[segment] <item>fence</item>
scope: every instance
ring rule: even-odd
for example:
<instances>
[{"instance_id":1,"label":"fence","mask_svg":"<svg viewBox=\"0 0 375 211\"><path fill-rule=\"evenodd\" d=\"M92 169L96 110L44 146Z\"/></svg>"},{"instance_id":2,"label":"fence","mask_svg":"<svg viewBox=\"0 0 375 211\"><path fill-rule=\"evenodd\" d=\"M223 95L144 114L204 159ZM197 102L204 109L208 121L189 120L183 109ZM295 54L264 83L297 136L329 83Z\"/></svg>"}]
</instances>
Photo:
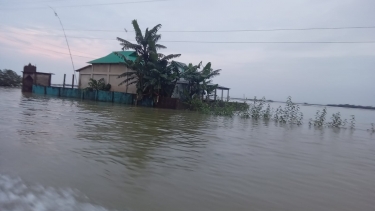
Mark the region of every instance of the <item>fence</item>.
<instances>
[{"instance_id":1,"label":"fence","mask_svg":"<svg viewBox=\"0 0 375 211\"><path fill-rule=\"evenodd\" d=\"M52 86L46 87L48 86L33 85L32 92L36 94L46 95L58 97L75 98L77 99L88 100L106 102L110 102L131 105L135 105L136 95L134 94L124 93L120 92L104 91L99 90L97 91L91 91L83 89L69 88L58 87ZM174 98L160 97L158 103L155 107L159 108L174 109L186 109L186 106L178 99ZM142 100L138 100L137 103L138 106L150 107L154 107L154 100L152 98L148 98L144 97Z\"/></svg>"},{"instance_id":2,"label":"fence","mask_svg":"<svg viewBox=\"0 0 375 211\"><path fill-rule=\"evenodd\" d=\"M81 89L70 88L54 87L50 87L37 85L33 85L32 90L33 93L53 96L60 97L75 98L77 99L88 100L118 103L132 105L134 104L135 96L134 94L124 93L119 92L103 91L100 90L96 91L92 91ZM146 100L145 102L141 102L140 105L145 106L153 106L153 104Z\"/></svg>"}]
</instances>

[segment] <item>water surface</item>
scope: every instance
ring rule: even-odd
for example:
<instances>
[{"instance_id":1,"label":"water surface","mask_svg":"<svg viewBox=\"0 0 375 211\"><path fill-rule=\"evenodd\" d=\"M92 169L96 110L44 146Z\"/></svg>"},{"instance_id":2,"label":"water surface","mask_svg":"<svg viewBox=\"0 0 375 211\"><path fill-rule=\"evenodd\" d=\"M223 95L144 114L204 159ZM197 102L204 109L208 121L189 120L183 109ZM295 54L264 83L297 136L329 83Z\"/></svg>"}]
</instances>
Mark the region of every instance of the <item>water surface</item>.
<instances>
[{"instance_id":1,"label":"water surface","mask_svg":"<svg viewBox=\"0 0 375 211\"><path fill-rule=\"evenodd\" d=\"M370 128L370 123L375 120L375 112L361 109L327 108L329 112L340 111L346 119L355 113L357 120L357 130L327 128L321 129L309 128L307 124L300 126L278 125L273 122L268 122L201 115L192 112L134 107L105 103L67 99L21 93L19 89L0 89L0 210L129 210L138 211L159 210L204 211L251 210L320 211L331 210L350 211L354 210L375 211L375 135L366 130ZM306 119L313 116L317 107L302 107Z\"/></svg>"}]
</instances>

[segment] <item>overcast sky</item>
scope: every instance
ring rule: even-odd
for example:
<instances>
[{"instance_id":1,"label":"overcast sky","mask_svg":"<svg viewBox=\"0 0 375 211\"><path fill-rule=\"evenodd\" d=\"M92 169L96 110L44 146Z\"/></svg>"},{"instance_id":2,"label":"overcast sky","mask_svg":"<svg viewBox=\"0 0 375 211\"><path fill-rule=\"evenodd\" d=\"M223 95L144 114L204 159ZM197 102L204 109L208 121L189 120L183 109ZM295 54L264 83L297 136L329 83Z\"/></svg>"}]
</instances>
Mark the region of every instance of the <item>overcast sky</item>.
<instances>
[{"instance_id":1,"label":"overcast sky","mask_svg":"<svg viewBox=\"0 0 375 211\"><path fill-rule=\"evenodd\" d=\"M212 62L214 69L222 69L221 75L214 79L215 82L231 88L230 97L264 97L275 100L285 100L289 95L297 102L322 103L344 103L375 106L375 43L327 44L315 44L217 43L177 43L168 41L267 42L290 42L357 41L362 42L375 41L375 29L314 30L286 31L193 33L189 32L166 32L171 31L208 30L285 29L302 28L375 26L375 1L371 0L264 0L260 1L240 0L178 0L120 4L108 4L141 1L135 0L0 0L0 69L11 69L20 73L24 65L30 62L37 65L38 71L54 73L52 83L62 83L63 74L67 73L69 82L73 71L67 48L59 22L48 5L55 8L64 25L72 51L75 69L86 66L88 61L105 56L111 52L121 50L119 43L114 38L120 37L134 41L134 33L130 22L136 18L142 29L161 23L162 43L168 47L163 53L182 53L178 60L185 63ZM73 5L87 5L79 7L65 7ZM112 31L90 31L95 29ZM87 4L103 4L89 6ZM124 27L130 32L125 33Z\"/></svg>"}]
</instances>

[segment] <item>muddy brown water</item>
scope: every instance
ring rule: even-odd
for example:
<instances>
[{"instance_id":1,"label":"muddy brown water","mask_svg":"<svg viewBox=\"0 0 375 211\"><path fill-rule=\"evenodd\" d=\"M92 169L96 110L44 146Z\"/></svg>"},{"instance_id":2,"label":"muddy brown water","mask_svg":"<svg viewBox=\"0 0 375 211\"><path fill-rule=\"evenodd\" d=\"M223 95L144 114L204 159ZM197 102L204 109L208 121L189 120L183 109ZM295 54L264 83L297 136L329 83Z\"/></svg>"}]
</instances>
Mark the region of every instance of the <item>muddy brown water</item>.
<instances>
[{"instance_id":1,"label":"muddy brown water","mask_svg":"<svg viewBox=\"0 0 375 211\"><path fill-rule=\"evenodd\" d=\"M307 124L300 126L279 125L269 122L201 115L192 112L134 107L105 103L67 99L21 93L19 89L0 89L0 210L75 210L192 211L208 210L223 211L234 210L323 211L327 210L348 211L356 210L375 211L375 135L368 131L370 122L375 120L375 111L355 109L340 110L343 115L357 114L357 130L327 128L321 129L309 128ZM313 115L317 107L305 107L305 112Z\"/></svg>"}]
</instances>

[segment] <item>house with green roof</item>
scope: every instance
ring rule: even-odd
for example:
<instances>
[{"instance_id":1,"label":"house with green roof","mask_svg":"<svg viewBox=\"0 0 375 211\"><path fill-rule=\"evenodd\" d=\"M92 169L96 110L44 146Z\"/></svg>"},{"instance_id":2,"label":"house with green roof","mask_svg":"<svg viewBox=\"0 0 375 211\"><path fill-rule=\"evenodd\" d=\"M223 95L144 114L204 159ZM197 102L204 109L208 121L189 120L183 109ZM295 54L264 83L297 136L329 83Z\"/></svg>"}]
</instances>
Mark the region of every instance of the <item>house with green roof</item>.
<instances>
[{"instance_id":1,"label":"house with green roof","mask_svg":"<svg viewBox=\"0 0 375 211\"><path fill-rule=\"evenodd\" d=\"M124 62L116 53L123 55L127 59L133 61L138 57L135 51L119 51L117 52L113 52L104 57L93 60L88 62L89 65L76 70L79 74L79 80L78 85L81 90L87 87L91 77L96 80L104 79L105 83L111 84L111 91L129 93L136 94L136 84L126 84L118 85L125 79L121 78L118 78L118 76L130 70L126 67ZM177 83L176 87L172 96L172 98L181 98L181 94L183 90L187 88L188 82L181 78ZM214 98L216 101L217 94L217 90L221 90L221 100L224 100L223 91L227 91L227 100L229 100L229 88L219 85L215 91ZM173 61L179 68L182 73L186 64L177 61Z\"/></svg>"},{"instance_id":2,"label":"house with green roof","mask_svg":"<svg viewBox=\"0 0 375 211\"><path fill-rule=\"evenodd\" d=\"M83 89L87 87L90 79L91 78L98 80L103 78L105 82L111 84L111 91L130 93L135 94L136 92L136 88L135 84L129 85L125 84L118 86L124 79L122 78L118 78L118 76L125 72L130 71L125 65L123 60L118 57L115 53L119 53L128 59L134 61L137 57L136 51L119 51L117 52L113 52L104 57L93 60L88 62L89 65L76 70L79 74L79 80L78 84L80 89Z\"/></svg>"}]
</instances>

